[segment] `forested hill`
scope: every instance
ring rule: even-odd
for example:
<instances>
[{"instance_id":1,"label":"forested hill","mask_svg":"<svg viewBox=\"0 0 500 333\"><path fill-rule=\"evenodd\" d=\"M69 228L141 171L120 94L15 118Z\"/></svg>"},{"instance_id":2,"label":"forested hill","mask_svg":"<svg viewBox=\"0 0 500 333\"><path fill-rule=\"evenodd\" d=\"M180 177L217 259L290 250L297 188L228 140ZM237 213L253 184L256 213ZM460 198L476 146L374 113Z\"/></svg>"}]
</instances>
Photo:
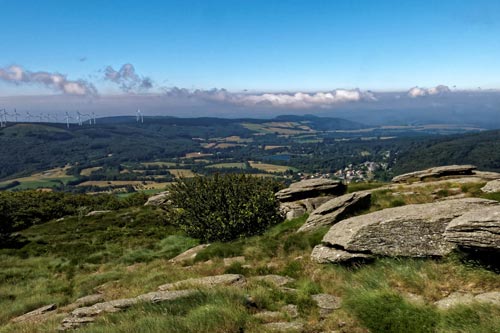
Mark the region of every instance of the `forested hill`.
<instances>
[{"instance_id":1,"label":"forested hill","mask_svg":"<svg viewBox=\"0 0 500 333\"><path fill-rule=\"evenodd\" d=\"M254 134L261 134L269 137L272 144L282 144L284 139L278 138L278 133L290 133L300 135L310 135L325 130L354 130L365 127L361 124L337 118L322 118L311 116L282 116L276 119L233 119L209 118L146 117L143 122L137 122L135 117L121 117L99 118L96 125L90 125L86 120L81 127L72 123L68 129L65 124L43 123L24 123L10 124L5 128L0 129L0 179L10 178L69 164L118 165L125 162L139 162L167 158L182 157L187 153L201 151L200 141L215 138L235 137L252 139L258 147L261 137Z\"/></svg>"},{"instance_id":2,"label":"forested hill","mask_svg":"<svg viewBox=\"0 0 500 333\"><path fill-rule=\"evenodd\" d=\"M399 174L416 170L419 170L435 166L455 164L472 164L477 166L481 170L500 171L500 129L471 134L457 135L415 141L408 144L400 153L394 165L393 170L394 174Z\"/></svg>"}]
</instances>

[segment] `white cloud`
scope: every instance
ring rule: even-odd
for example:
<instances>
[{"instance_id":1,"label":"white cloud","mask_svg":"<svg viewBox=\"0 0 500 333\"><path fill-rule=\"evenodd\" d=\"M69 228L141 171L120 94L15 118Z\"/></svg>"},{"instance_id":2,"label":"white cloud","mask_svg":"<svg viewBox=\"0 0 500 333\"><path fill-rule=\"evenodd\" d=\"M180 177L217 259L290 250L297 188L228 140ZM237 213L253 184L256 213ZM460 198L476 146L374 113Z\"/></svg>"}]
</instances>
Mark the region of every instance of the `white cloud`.
<instances>
[{"instance_id":1,"label":"white cloud","mask_svg":"<svg viewBox=\"0 0 500 333\"><path fill-rule=\"evenodd\" d=\"M149 89L153 87L153 81L148 77L142 77L137 74L133 65L128 63L121 66L120 70L116 70L111 66L107 66L104 70L104 78L119 85L121 90L127 92L134 90L145 90Z\"/></svg>"},{"instance_id":2,"label":"white cloud","mask_svg":"<svg viewBox=\"0 0 500 333\"><path fill-rule=\"evenodd\" d=\"M421 88L417 87L411 88L408 92L408 96L413 98L432 95L441 95L447 93L451 91L449 87L444 85L438 85L438 86L426 89L427 88Z\"/></svg>"},{"instance_id":3,"label":"white cloud","mask_svg":"<svg viewBox=\"0 0 500 333\"><path fill-rule=\"evenodd\" d=\"M40 84L65 94L76 95L93 95L97 94L96 88L89 82L82 80L75 80L77 81L68 80L65 75L57 73L52 73L40 71L36 72L27 71L20 66L13 65L8 67L0 68L0 80L17 85L26 84Z\"/></svg>"},{"instance_id":4,"label":"white cloud","mask_svg":"<svg viewBox=\"0 0 500 333\"><path fill-rule=\"evenodd\" d=\"M191 91L186 89L175 87L166 92L168 96L178 97L193 98L214 102L218 102L244 106L265 106L278 107L301 108L307 108L318 107L322 108L341 103L363 101L372 101L376 100L375 96L370 92L364 92L358 89L349 90L341 89L325 92L305 93L301 92L291 93L269 93L255 94L231 93L224 89L200 90Z\"/></svg>"}]
</instances>

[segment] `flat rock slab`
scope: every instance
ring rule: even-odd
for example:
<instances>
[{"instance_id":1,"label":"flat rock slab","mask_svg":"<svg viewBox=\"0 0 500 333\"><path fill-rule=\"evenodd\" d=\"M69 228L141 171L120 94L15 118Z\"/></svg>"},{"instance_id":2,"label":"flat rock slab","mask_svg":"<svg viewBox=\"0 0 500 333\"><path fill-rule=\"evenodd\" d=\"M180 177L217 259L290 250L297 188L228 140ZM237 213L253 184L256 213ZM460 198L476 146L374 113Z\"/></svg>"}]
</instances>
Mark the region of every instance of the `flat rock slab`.
<instances>
[{"instance_id":1,"label":"flat rock slab","mask_svg":"<svg viewBox=\"0 0 500 333\"><path fill-rule=\"evenodd\" d=\"M288 188L281 190L275 194L276 198L281 202L288 202L295 201L327 195L340 195L345 193L346 187L342 182L328 179L310 179L290 184Z\"/></svg>"},{"instance_id":2,"label":"flat rock slab","mask_svg":"<svg viewBox=\"0 0 500 333\"><path fill-rule=\"evenodd\" d=\"M500 206L496 206L488 207L477 210L471 211L451 221L445 231L445 239L449 242L451 242L463 247L467 247L483 249L500 250Z\"/></svg>"},{"instance_id":3,"label":"flat rock slab","mask_svg":"<svg viewBox=\"0 0 500 333\"><path fill-rule=\"evenodd\" d=\"M484 186L481 189L482 192L489 193L500 192L500 179L496 179L489 182Z\"/></svg>"},{"instance_id":4,"label":"flat rock slab","mask_svg":"<svg viewBox=\"0 0 500 333\"><path fill-rule=\"evenodd\" d=\"M62 320L59 330L63 331L65 330L74 329L86 324L94 322L96 317L102 314L119 312L131 306L144 302L154 303L186 297L196 292L195 290L180 290L178 291L173 291L153 292L137 296L133 298L119 299L95 304L91 306L79 308L72 311L70 315Z\"/></svg>"},{"instance_id":5,"label":"flat rock slab","mask_svg":"<svg viewBox=\"0 0 500 333\"><path fill-rule=\"evenodd\" d=\"M333 295L327 294L321 293L323 294L316 294L311 296L314 301L315 301L317 305L320 310L320 316L323 317L329 314L335 310L341 308L342 302L341 298Z\"/></svg>"},{"instance_id":6,"label":"flat rock slab","mask_svg":"<svg viewBox=\"0 0 500 333\"><path fill-rule=\"evenodd\" d=\"M392 182L398 183L405 182L413 180L423 180L427 178L438 178L446 176L467 175L472 175L474 171L478 167L471 165L451 165L447 166L443 166L430 168L425 170L417 171L400 175L393 178Z\"/></svg>"},{"instance_id":7,"label":"flat rock slab","mask_svg":"<svg viewBox=\"0 0 500 333\"><path fill-rule=\"evenodd\" d=\"M299 228L297 232L302 232L311 231L326 225L332 225L349 215L355 212L370 207L371 193L367 192L356 192L343 195L332 199L326 202L313 211L304 224Z\"/></svg>"},{"instance_id":8,"label":"flat rock slab","mask_svg":"<svg viewBox=\"0 0 500 333\"><path fill-rule=\"evenodd\" d=\"M16 317L10 320L14 323L29 322L35 322L45 317L47 313L55 311L57 307L56 304L49 304L51 305L44 306L17 317Z\"/></svg>"},{"instance_id":9,"label":"flat rock slab","mask_svg":"<svg viewBox=\"0 0 500 333\"><path fill-rule=\"evenodd\" d=\"M241 286L245 285L246 281L245 276L238 274L225 274L221 275L197 278L193 278L175 282L162 285L157 288L161 291L165 291L179 289L184 289L187 287L213 287L218 285L233 286Z\"/></svg>"},{"instance_id":10,"label":"flat rock slab","mask_svg":"<svg viewBox=\"0 0 500 333\"><path fill-rule=\"evenodd\" d=\"M168 261L175 263L180 263L191 260L194 260L199 252L208 247L211 244L202 244L189 249Z\"/></svg>"},{"instance_id":11,"label":"flat rock slab","mask_svg":"<svg viewBox=\"0 0 500 333\"><path fill-rule=\"evenodd\" d=\"M497 201L475 198L466 198L426 204L410 205L386 209L368 214L354 217L341 221L334 225L324 237L322 241L324 245L350 252L391 256L408 256L412 257L441 256L447 255L455 248L454 244L445 240L444 233L447 226L454 219L470 211L481 209L488 207L499 205Z\"/></svg>"},{"instance_id":12,"label":"flat rock slab","mask_svg":"<svg viewBox=\"0 0 500 333\"><path fill-rule=\"evenodd\" d=\"M348 252L343 250L330 247L321 244L316 246L315 246L311 254L311 260L321 264L334 263L342 263L354 261L368 260L374 257L368 254L360 253L354 253Z\"/></svg>"}]
</instances>

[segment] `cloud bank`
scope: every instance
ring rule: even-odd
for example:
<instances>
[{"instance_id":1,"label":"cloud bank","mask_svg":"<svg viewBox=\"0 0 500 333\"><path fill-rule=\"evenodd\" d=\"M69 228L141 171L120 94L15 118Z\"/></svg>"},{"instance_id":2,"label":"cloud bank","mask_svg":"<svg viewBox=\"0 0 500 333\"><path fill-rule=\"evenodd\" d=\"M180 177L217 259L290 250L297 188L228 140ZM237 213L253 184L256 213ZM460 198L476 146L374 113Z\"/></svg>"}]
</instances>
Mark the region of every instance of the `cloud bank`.
<instances>
[{"instance_id":1,"label":"cloud bank","mask_svg":"<svg viewBox=\"0 0 500 333\"><path fill-rule=\"evenodd\" d=\"M451 92L451 91L449 87L445 85L438 85L438 86L426 89L427 88L421 88L417 87L411 88L408 92L408 96L412 98L414 98L433 95L440 95L445 94Z\"/></svg>"},{"instance_id":2,"label":"cloud bank","mask_svg":"<svg viewBox=\"0 0 500 333\"><path fill-rule=\"evenodd\" d=\"M120 70L116 70L111 66L107 66L104 70L104 79L113 82L119 85L120 89L125 92L130 92L136 90L147 90L153 88L153 81L148 77L139 76L135 70L135 68L132 64L128 63L121 66Z\"/></svg>"},{"instance_id":3,"label":"cloud bank","mask_svg":"<svg viewBox=\"0 0 500 333\"><path fill-rule=\"evenodd\" d=\"M94 85L84 80L79 80L73 81L67 79L66 75L41 71L35 72L28 71L20 66L14 65L3 68L0 68L0 80L17 85L26 84L39 84L47 87L64 94L84 96L91 95L96 95L97 91Z\"/></svg>"},{"instance_id":4,"label":"cloud bank","mask_svg":"<svg viewBox=\"0 0 500 333\"><path fill-rule=\"evenodd\" d=\"M342 103L362 101L375 101L376 99L373 93L364 91L357 89L348 90L344 89L339 89L326 92L305 93L301 92L291 93L268 93L256 94L232 93L224 89L200 90L190 90L174 87L166 92L167 96L171 97L197 99L210 102L223 103L242 106L255 106L293 108L311 108L316 107L323 108Z\"/></svg>"}]
</instances>

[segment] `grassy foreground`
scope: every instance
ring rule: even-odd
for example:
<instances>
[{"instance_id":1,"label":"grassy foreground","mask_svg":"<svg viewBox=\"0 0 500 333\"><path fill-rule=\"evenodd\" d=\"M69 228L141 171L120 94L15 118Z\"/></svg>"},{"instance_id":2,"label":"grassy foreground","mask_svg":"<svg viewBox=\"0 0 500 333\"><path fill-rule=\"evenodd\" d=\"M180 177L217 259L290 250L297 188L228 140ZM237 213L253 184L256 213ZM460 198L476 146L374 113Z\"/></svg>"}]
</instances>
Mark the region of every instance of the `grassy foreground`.
<instances>
[{"instance_id":1,"label":"grassy foreground","mask_svg":"<svg viewBox=\"0 0 500 333\"><path fill-rule=\"evenodd\" d=\"M214 243L197 256L196 260L181 265L169 263L168 259L197 244L197 240L187 237L171 226L160 210L142 207L133 207L98 216L80 217L76 216L32 227L20 232L26 243L21 249L0 249L0 332L55 332L63 315L35 324L11 324L10 319L46 304L57 303L60 312L76 298L100 291L108 300L135 296L155 289L162 284L187 278L227 273L240 273L248 277L266 274L287 275L297 280L288 287L296 288L298 293L288 293L263 282L250 283L243 289L225 287L201 291L187 298L155 305L147 304L135 306L123 312L100 317L95 324L82 328L78 332L264 332L262 322L251 315L258 311L265 310L277 311L285 304L297 304L300 319L306 323L306 332L437 332L441 333L464 332L497 332L500 327L500 308L488 305L460 306L447 311L439 311L431 304L455 291L478 293L500 289L500 275L469 261L464 261L460 253L441 260L427 259L381 258L369 264L357 266L321 265L311 262L309 256L312 249L320 241L327 229L305 234L295 232L304 222L307 216L278 224L261 235L224 243ZM399 194L399 190L378 190L373 197L372 210L412 203L427 202L459 192L476 196L479 185L450 184L442 188L427 187L413 190L414 194ZM322 319L310 296L318 293L327 293L342 297L343 307ZM223 258L245 255L245 262L224 265ZM256 305L248 308L247 295L251 296ZM410 301L412 295L421 296L422 302Z\"/></svg>"}]
</instances>

